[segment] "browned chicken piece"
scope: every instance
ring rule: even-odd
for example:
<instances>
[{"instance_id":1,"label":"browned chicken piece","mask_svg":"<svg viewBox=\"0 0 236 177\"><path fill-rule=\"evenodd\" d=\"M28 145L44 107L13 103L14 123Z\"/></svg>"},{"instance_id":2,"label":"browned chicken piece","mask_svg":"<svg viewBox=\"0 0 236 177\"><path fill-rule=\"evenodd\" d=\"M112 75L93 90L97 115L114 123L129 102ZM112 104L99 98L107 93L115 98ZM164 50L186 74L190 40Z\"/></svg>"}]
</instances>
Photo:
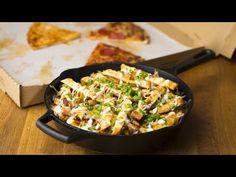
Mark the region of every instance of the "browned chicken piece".
<instances>
[{"instance_id":1,"label":"browned chicken piece","mask_svg":"<svg viewBox=\"0 0 236 177\"><path fill-rule=\"evenodd\" d=\"M112 131L112 135L116 135L120 134L120 132L124 124L124 121L120 120L122 121L118 120L115 122L115 126L114 126Z\"/></svg>"},{"instance_id":2,"label":"browned chicken piece","mask_svg":"<svg viewBox=\"0 0 236 177\"><path fill-rule=\"evenodd\" d=\"M140 126L139 122L138 122L135 120L130 121L133 122L131 123L139 127Z\"/></svg>"},{"instance_id":3,"label":"browned chicken piece","mask_svg":"<svg viewBox=\"0 0 236 177\"><path fill-rule=\"evenodd\" d=\"M132 111L130 115L130 117L132 117L134 119L138 120L138 121L142 119L143 115L143 114L140 110L136 109L137 110Z\"/></svg>"},{"instance_id":4,"label":"browned chicken piece","mask_svg":"<svg viewBox=\"0 0 236 177\"><path fill-rule=\"evenodd\" d=\"M60 103L60 98L56 97L53 98L53 102L56 106L57 105Z\"/></svg>"},{"instance_id":5,"label":"browned chicken piece","mask_svg":"<svg viewBox=\"0 0 236 177\"><path fill-rule=\"evenodd\" d=\"M80 81L82 84L86 84L91 78L87 76L82 78L81 77Z\"/></svg>"},{"instance_id":6,"label":"browned chicken piece","mask_svg":"<svg viewBox=\"0 0 236 177\"><path fill-rule=\"evenodd\" d=\"M127 114L124 112L123 111L119 112L119 114L117 115L117 119L116 119L114 127L112 129L112 135L116 135L120 134L121 130L124 125L125 121L127 118Z\"/></svg>"},{"instance_id":7,"label":"browned chicken piece","mask_svg":"<svg viewBox=\"0 0 236 177\"><path fill-rule=\"evenodd\" d=\"M149 89L151 86L151 82L144 80L139 80L141 81L135 80L131 80L127 83L133 84L131 85L135 85L139 87Z\"/></svg>"},{"instance_id":8,"label":"browned chicken piece","mask_svg":"<svg viewBox=\"0 0 236 177\"><path fill-rule=\"evenodd\" d=\"M172 90L175 90L176 86L177 88L177 83L174 82L170 80L155 76L156 77L151 77L145 82L147 83L151 83L151 82L155 85L157 86L166 87ZM141 70L122 64L121 67L121 71L123 71L125 73L130 73L130 71L132 71L132 75L136 75L137 72ZM145 86L142 88L149 88L151 87L146 87L148 86L144 84L141 86Z\"/></svg>"},{"instance_id":9,"label":"browned chicken piece","mask_svg":"<svg viewBox=\"0 0 236 177\"><path fill-rule=\"evenodd\" d=\"M175 90L178 85L178 84L170 80L162 78L163 77L155 77L154 79L153 77L153 82L154 84L159 86L166 87L172 90Z\"/></svg>"},{"instance_id":10,"label":"browned chicken piece","mask_svg":"<svg viewBox=\"0 0 236 177\"><path fill-rule=\"evenodd\" d=\"M164 116L166 120L167 124L167 126L172 126L178 122L179 120L184 114L182 111L178 111L177 113L171 112L165 115Z\"/></svg>"},{"instance_id":11,"label":"browned chicken piece","mask_svg":"<svg viewBox=\"0 0 236 177\"><path fill-rule=\"evenodd\" d=\"M147 104L151 104L151 105L155 103L162 95L161 92L160 94L158 90L154 90L150 92L150 96L148 96L145 100L145 101Z\"/></svg>"},{"instance_id":12,"label":"browned chicken piece","mask_svg":"<svg viewBox=\"0 0 236 177\"><path fill-rule=\"evenodd\" d=\"M96 103L96 100L88 100L88 104L92 106L96 105L97 101Z\"/></svg>"},{"instance_id":13,"label":"browned chicken piece","mask_svg":"<svg viewBox=\"0 0 236 177\"><path fill-rule=\"evenodd\" d=\"M133 133L139 129L139 127L138 126L131 123L128 123L127 125L129 132Z\"/></svg>"},{"instance_id":14,"label":"browned chicken piece","mask_svg":"<svg viewBox=\"0 0 236 177\"><path fill-rule=\"evenodd\" d=\"M69 118L70 112L71 111L69 107L64 107L62 111L63 112L61 112L57 115L64 121L65 121Z\"/></svg>"},{"instance_id":15,"label":"browned chicken piece","mask_svg":"<svg viewBox=\"0 0 236 177\"><path fill-rule=\"evenodd\" d=\"M119 71L115 71L111 69L106 69L108 70L104 70L102 73L106 76L110 78L114 78L118 80L120 80L124 82L129 83L133 85L136 85L142 88L148 88L146 89L150 88L151 84L149 81L144 80L138 81L134 80L130 80L130 78L128 78L128 74L125 78L123 74L123 73Z\"/></svg>"},{"instance_id":16,"label":"browned chicken piece","mask_svg":"<svg viewBox=\"0 0 236 177\"><path fill-rule=\"evenodd\" d=\"M184 100L180 97L179 97L172 99L168 102L162 106L157 108L158 113L161 114L168 112L171 110L172 110L173 107L178 107L183 105L184 104Z\"/></svg>"},{"instance_id":17,"label":"browned chicken piece","mask_svg":"<svg viewBox=\"0 0 236 177\"><path fill-rule=\"evenodd\" d=\"M159 124L156 122L154 123L153 123L152 127L155 131L156 130L166 127L166 125L164 124Z\"/></svg>"},{"instance_id":18,"label":"browned chicken piece","mask_svg":"<svg viewBox=\"0 0 236 177\"><path fill-rule=\"evenodd\" d=\"M75 115L77 114L72 115L68 120L67 118L67 123L73 126L78 127L80 126L81 121L82 120Z\"/></svg>"},{"instance_id":19,"label":"browned chicken piece","mask_svg":"<svg viewBox=\"0 0 236 177\"><path fill-rule=\"evenodd\" d=\"M103 116L101 121L100 124L100 131L104 131L106 129L111 126L111 121L113 117L113 115L112 114L108 114L104 116Z\"/></svg>"},{"instance_id":20,"label":"browned chicken piece","mask_svg":"<svg viewBox=\"0 0 236 177\"><path fill-rule=\"evenodd\" d=\"M152 88L155 90L156 90L162 95L166 92L166 88L159 86L157 86L157 85Z\"/></svg>"}]
</instances>

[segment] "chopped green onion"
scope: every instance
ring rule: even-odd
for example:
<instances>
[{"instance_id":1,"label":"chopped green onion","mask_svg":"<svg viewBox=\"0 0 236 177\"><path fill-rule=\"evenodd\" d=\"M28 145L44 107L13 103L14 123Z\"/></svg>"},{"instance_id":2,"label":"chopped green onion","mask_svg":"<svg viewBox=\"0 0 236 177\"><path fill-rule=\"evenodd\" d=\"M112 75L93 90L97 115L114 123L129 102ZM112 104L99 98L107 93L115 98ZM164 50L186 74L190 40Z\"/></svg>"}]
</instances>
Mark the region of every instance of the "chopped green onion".
<instances>
[{"instance_id":1,"label":"chopped green onion","mask_svg":"<svg viewBox=\"0 0 236 177\"><path fill-rule=\"evenodd\" d=\"M144 80L148 75L148 73L143 71L141 71L139 75L135 77L137 80Z\"/></svg>"},{"instance_id":2,"label":"chopped green onion","mask_svg":"<svg viewBox=\"0 0 236 177\"><path fill-rule=\"evenodd\" d=\"M95 92L99 92L100 90L100 88L95 88L94 90Z\"/></svg>"},{"instance_id":3,"label":"chopped green onion","mask_svg":"<svg viewBox=\"0 0 236 177\"><path fill-rule=\"evenodd\" d=\"M104 103L106 104L102 104L107 107L111 107L111 104L109 103Z\"/></svg>"},{"instance_id":4,"label":"chopped green onion","mask_svg":"<svg viewBox=\"0 0 236 177\"><path fill-rule=\"evenodd\" d=\"M94 107L94 109L100 112L102 111L102 105L100 104L96 104Z\"/></svg>"},{"instance_id":5,"label":"chopped green onion","mask_svg":"<svg viewBox=\"0 0 236 177\"><path fill-rule=\"evenodd\" d=\"M94 81L91 79L89 79L86 84L88 85L86 86L88 86L92 85Z\"/></svg>"},{"instance_id":6,"label":"chopped green onion","mask_svg":"<svg viewBox=\"0 0 236 177\"><path fill-rule=\"evenodd\" d=\"M145 116L143 120L144 123L148 123L153 122L162 118L161 117L159 114L149 114Z\"/></svg>"},{"instance_id":7,"label":"chopped green onion","mask_svg":"<svg viewBox=\"0 0 236 177\"><path fill-rule=\"evenodd\" d=\"M74 99L73 98L73 95L70 93L67 94L67 95L70 100Z\"/></svg>"},{"instance_id":8,"label":"chopped green onion","mask_svg":"<svg viewBox=\"0 0 236 177\"><path fill-rule=\"evenodd\" d=\"M177 106L174 104L173 104L171 108L171 110L174 110Z\"/></svg>"}]
</instances>

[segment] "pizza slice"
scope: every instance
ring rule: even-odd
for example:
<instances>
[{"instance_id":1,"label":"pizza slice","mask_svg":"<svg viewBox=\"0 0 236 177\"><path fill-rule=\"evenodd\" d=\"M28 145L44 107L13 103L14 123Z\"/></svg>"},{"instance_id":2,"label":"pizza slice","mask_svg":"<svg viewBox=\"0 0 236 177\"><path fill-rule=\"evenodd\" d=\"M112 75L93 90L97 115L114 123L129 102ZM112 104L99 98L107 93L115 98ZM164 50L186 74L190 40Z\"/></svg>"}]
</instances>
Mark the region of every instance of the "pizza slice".
<instances>
[{"instance_id":1,"label":"pizza slice","mask_svg":"<svg viewBox=\"0 0 236 177\"><path fill-rule=\"evenodd\" d=\"M65 29L60 28L54 25L49 24L47 23L37 22L32 24L27 34L27 40L32 49L39 49L47 47L53 45L70 41L80 37L80 33L78 32L76 32Z\"/></svg>"},{"instance_id":2,"label":"pizza slice","mask_svg":"<svg viewBox=\"0 0 236 177\"><path fill-rule=\"evenodd\" d=\"M139 26L131 22L111 22L113 23L109 23L102 28L99 29L95 31L91 31L89 35L90 40L91 39L98 40L104 40L102 39L109 40L121 40L129 42L133 42L144 43L146 44L150 42L150 38L146 31Z\"/></svg>"},{"instance_id":3,"label":"pizza slice","mask_svg":"<svg viewBox=\"0 0 236 177\"><path fill-rule=\"evenodd\" d=\"M110 45L102 43L99 43L91 54L87 61L86 65L94 64L98 63L115 62L135 63L137 63L143 61L145 60L142 57L138 56L135 55L130 52L124 50L120 48Z\"/></svg>"}]
</instances>

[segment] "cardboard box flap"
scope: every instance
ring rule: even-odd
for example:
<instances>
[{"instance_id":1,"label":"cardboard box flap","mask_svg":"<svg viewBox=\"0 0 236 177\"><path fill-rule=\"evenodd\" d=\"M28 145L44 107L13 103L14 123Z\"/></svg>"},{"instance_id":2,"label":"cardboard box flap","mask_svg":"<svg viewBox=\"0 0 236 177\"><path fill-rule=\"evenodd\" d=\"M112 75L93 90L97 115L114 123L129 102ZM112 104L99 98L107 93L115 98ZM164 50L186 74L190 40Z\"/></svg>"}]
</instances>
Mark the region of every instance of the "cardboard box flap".
<instances>
[{"instance_id":1,"label":"cardboard box flap","mask_svg":"<svg viewBox=\"0 0 236 177\"><path fill-rule=\"evenodd\" d=\"M236 46L236 24L234 25L233 25L229 33L228 34L225 38L224 44L222 46L221 50L220 50L222 54L223 55L229 58L231 58L235 50Z\"/></svg>"},{"instance_id":2,"label":"cardboard box flap","mask_svg":"<svg viewBox=\"0 0 236 177\"><path fill-rule=\"evenodd\" d=\"M21 89L20 83L19 85L11 76L10 78L10 76L4 69L0 67L0 89L4 92L8 94L16 104L20 107L21 103L20 93Z\"/></svg>"},{"instance_id":3,"label":"cardboard box flap","mask_svg":"<svg viewBox=\"0 0 236 177\"><path fill-rule=\"evenodd\" d=\"M185 45L193 48L198 47L204 46L207 48L214 50L217 54L221 54L225 56L226 57L231 58L233 54L236 47L236 23L202 23L184 23L180 22L182 23L154 23L153 25L160 29L160 30L168 35L177 41Z\"/></svg>"}]
</instances>

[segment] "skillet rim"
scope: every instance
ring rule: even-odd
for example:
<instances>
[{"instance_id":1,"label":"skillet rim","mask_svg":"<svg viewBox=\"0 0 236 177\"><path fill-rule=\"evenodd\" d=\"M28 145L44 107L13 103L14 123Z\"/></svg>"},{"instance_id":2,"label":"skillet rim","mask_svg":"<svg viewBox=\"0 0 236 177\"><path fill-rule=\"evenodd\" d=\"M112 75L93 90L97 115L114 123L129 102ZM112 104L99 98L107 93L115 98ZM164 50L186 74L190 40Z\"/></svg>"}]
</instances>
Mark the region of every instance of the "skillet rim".
<instances>
[{"instance_id":1,"label":"skillet rim","mask_svg":"<svg viewBox=\"0 0 236 177\"><path fill-rule=\"evenodd\" d=\"M188 85L181 79L177 76L164 70L150 66L149 66L142 64L138 64L140 63L133 64L122 62L109 62L107 63L94 64L75 68L72 68L62 71L59 76L54 79L48 84L44 93L44 105L46 106L47 110L46 114L50 115L54 121L62 125L71 130L73 130L82 135L84 134L91 135L106 137L120 138L143 136L162 132L160 131L165 131L179 127L190 113L192 109L193 105L193 95L192 91ZM145 68L144 71L149 72L148 69L151 70L156 71L161 73L161 75L165 75L163 78L166 78L166 75L172 77L179 81L177 81L178 85L182 84L181 85L186 88L187 92L183 91L184 93L189 92L189 99L188 97L189 102L184 115L177 124L172 126L166 127L148 132L135 134L121 135L102 134L86 130L76 127L73 126L60 119L59 117L55 115L53 111L47 103L46 98L49 91L49 89L51 89L50 85L53 85L54 82L59 79L67 72L69 72L73 70L80 70L83 68L88 68L95 67L106 65L110 65L110 69L114 69L113 66L118 65L122 65L120 64L125 64L131 66L141 68ZM93 70L90 74L94 72L97 72Z\"/></svg>"}]
</instances>

